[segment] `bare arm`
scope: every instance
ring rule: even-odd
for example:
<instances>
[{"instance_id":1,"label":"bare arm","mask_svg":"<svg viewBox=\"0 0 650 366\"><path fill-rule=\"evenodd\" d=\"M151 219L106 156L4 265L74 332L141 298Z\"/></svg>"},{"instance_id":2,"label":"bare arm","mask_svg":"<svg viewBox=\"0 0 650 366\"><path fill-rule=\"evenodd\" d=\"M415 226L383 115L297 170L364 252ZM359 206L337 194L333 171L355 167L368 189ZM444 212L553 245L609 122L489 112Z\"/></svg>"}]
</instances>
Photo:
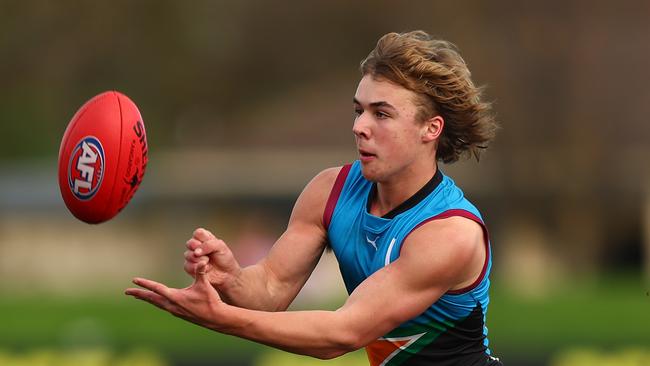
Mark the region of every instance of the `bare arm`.
<instances>
[{"instance_id":1,"label":"bare arm","mask_svg":"<svg viewBox=\"0 0 650 366\"><path fill-rule=\"evenodd\" d=\"M480 274L485 255L481 228L476 224L464 218L450 218L427 223L410 235L403 245L401 255L397 260L370 276L355 290L342 307L335 311L268 312L244 309L224 304L202 274L198 276L195 285L183 290L171 289L152 281L137 279L135 283L151 291L130 288L127 293L152 303L180 317L214 330L252 340L292 352L322 358L332 358L364 346L408 320L420 314L448 290L470 283Z\"/></svg>"},{"instance_id":2,"label":"bare arm","mask_svg":"<svg viewBox=\"0 0 650 366\"><path fill-rule=\"evenodd\" d=\"M295 204L286 230L276 242L266 257L257 264L241 269L226 244L205 230L199 228L194 234L194 240L188 241L189 254L186 251L186 272L194 274L198 265L208 264L207 274L210 282L219 292L223 300L229 304L250 309L273 311L285 310L296 296L313 271L326 245L326 231L322 223L322 217L328 197L340 168L332 168L319 173L304 189Z\"/></svg>"}]
</instances>

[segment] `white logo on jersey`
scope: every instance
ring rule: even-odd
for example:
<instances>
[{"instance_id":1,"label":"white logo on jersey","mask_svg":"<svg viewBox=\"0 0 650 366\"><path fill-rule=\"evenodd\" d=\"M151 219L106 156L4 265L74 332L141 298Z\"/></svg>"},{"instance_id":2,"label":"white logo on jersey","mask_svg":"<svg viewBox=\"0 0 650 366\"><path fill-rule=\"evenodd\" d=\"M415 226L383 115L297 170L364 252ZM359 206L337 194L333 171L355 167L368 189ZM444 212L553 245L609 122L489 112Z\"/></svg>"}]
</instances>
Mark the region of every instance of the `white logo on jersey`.
<instances>
[{"instance_id":1,"label":"white logo on jersey","mask_svg":"<svg viewBox=\"0 0 650 366\"><path fill-rule=\"evenodd\" d=\"M392 250L396 241L396 238L393 238L390 243L386 254L385 261L385 266L387 266L391 262L390 258Z\"/></svg>"},{"instance_id":2,"label":"white logo on jersey","mask_svg":"<svg viewBox=\"0 0 650 366\"><path fill-rule=\"evenodd\" d=\"M370 240L366 234L366 239L369 244L373 246L376 251L378 250L378 248L376 242L379 237L378 235L374 240Z\"/></svg>"}]
</instances>

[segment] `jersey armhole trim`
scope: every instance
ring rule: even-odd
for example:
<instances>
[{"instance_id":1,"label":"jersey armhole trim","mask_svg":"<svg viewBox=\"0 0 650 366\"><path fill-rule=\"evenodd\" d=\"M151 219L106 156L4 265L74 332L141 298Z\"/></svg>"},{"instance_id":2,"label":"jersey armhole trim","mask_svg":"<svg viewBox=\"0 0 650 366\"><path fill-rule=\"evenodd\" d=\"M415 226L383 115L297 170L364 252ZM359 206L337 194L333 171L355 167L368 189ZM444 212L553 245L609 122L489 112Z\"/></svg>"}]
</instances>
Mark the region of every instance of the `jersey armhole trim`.
<instances>
[{"instance_id":1,"label":"jersey armhole trim","mask_svg":"<svg viewBox=\"0 0 650 366\"><path fill-rule=\"evenodd\" d=\"M332 217L337 203L350 170L351 168L351 164L345 164L341 169L336 179L329 196L326 205L323 215L323 219L322 222L325 229L327 231L331 222Z\"/></svg>"},{"instance_id":2,"label":"jersey armhole trim","mask_svg":"<svg viewBox=\"0 0 650 366\"><path fill-rule=\"evenodd\" d=\"M414 231L421 226L431 221L453 217L457 216L466 218L476 222L480 225L483 231L485 249L486 253L485 260L480 274L476 280L473 283L466 287L454 290L448 290L445 294L457 295L469 292L477 287L483 280L486 274L490 258L490 253L489 234L487 228L484 223L479 217L468 211L463 209L450 209L427 219L421 222L417 225L405 236L404 241Z\"/></svg>"}]
</instances>

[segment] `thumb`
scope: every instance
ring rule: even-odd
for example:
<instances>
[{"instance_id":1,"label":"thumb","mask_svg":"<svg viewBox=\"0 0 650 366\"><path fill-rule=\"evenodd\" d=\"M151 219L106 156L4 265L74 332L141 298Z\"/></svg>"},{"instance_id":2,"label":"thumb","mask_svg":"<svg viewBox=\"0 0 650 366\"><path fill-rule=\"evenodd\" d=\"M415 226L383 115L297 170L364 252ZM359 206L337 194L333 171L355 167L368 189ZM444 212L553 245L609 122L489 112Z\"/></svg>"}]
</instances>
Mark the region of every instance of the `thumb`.
<instances>
[{"instance_id":1,"label":"thumb","mask_svg":"<svg viewBox=\"0 0 650 366\"><path fill-rule=\"evenodd\" d=\"M207 262L203 261L202 261L197 264L195 272L195 284L204 284L211 287L211 285L209 281L207 273L208 273L208 266Z\"/></svg>"},{"instance_id":2,"label":"thumb","mask_svg":"<svg viewBox=\"0 0 650 366\"><path fill-rule=\"evenodd\" d=\"M190 288L192 288L200 293L202 293L209 298L216 300L221 301L221 297L217 291L210 283L207 277L206 264L202 263L197 266L195 274L195 281Z\"/></svg>"}]
</instances>

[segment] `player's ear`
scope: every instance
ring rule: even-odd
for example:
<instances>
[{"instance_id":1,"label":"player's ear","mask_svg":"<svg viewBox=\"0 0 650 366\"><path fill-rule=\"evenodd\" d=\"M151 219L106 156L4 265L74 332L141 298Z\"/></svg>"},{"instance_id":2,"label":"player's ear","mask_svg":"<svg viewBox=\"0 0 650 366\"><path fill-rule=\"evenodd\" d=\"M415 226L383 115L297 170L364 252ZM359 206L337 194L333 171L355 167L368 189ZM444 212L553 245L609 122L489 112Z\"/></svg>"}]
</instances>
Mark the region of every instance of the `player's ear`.
<instances>
[{"instance_id":1,"label":"player's ear","mask_svg":"<svg viewBox=\"0 0 650 366\"><path fill-rule=\"evenodd\" d=\"M424 121L422 138L424 142L430 142L435 140L439 138L443 130L444 124L444 120L442 116L438 115L430 118Z\"/></svg>"}]
</instances>

